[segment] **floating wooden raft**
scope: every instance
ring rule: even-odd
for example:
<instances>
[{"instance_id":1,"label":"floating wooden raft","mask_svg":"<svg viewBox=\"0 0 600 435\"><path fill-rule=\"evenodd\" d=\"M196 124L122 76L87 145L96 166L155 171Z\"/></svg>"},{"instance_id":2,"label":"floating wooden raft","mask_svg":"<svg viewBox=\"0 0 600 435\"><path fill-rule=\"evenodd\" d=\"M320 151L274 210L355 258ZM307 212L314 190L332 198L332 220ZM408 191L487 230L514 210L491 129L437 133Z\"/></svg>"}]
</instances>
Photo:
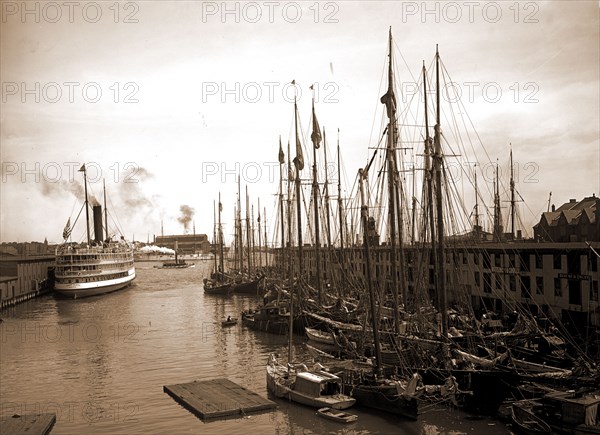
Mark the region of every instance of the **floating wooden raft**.
<instances>
[{"instance_id":1,"label":"floating wooden raft","mask_svg":"<svg viewBox=\"0 0 600 435\"><path fill-rule=\"evenodd\" d=\"M164 386L163 390L179 403L202 419L211 419L274 409L276 404L241 386L227 379L221 378L205 381L195 381L188 383Z\"/></svg>"},{"instance_id":2,"label":"floating wooden raft","mask_svg":"<svg viewBox=\"0 0 600 435\"><path fill-rule=\"evenodd\" d=\"M50 433L56 421L56 414L50 413L46 413L42 414L15 415L11 417L7 417L0 419L0 434L23 435L45 435Z\"/></svg>"}]
</instances>

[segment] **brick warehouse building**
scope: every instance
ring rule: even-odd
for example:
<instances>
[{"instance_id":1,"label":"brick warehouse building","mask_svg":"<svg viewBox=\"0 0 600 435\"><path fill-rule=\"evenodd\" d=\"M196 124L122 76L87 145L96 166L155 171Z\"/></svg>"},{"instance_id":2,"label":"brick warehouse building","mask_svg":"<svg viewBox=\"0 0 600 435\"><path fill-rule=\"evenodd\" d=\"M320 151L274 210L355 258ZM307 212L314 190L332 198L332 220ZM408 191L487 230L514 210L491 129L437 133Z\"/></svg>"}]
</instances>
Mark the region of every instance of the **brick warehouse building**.
<instances>
[{"instance_id":1,"label":"brick warehouse building","mask_svg":"<svg viewBox=\"0 0 600 435\"><path fill-rule=\"evenodd\" d=\"M584 198L580 201L573 199L557 208L552 205L552 211L542 213L539 223L534 226L534 237L536 241L551 242L573 242L600 241L600 198L593 196Z\"/></svg>"},{"instance_id":2,"label":"brick warehouse building","mask_svg":"<svg viewBox=\"0 0 600 435\"><path fill-rule=\"evenodd\" d=\"M158 246L173 249L175 249L175 242L177 242L178 248L178 252L182 254L191 254L202 253L206 254L211 252L211 245L206 234L201 234L189 235L172 235L156 236L154 244Z\"/></svg>"}]
</instances>

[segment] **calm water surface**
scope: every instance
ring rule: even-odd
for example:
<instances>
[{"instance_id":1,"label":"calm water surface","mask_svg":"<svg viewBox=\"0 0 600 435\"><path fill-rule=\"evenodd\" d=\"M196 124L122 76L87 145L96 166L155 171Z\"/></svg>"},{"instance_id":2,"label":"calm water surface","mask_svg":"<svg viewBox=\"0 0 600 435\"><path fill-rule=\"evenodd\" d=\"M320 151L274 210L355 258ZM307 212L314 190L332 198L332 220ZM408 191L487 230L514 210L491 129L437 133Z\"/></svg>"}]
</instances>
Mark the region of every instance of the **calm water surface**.
<instances>
[{"instance_id":1,"label":"calm water surface","mask_svg":"<svg viewBox=\"0 0 600 435\"><path fill-rule=\"evenodd\" d=\"M249 434L334 434L504 434L511 433L503 423L488 419L474 419L461 412L443 407L423 407L419 422L408 422L390 415L353 408L360 420L350 425L342 425L319 418L313 409L277 400L278 409L267 413L205 423L183 408L163 391L163 385L225 377L267 398L265 366L269 352L287 353L287 338L251 331L239 325L224 329L220 327L220 320L255 305L255 298L236 296L226 299L202 294L202 281L213 263L199 261L194 269L164 270L152 268L155 263L136 263L137 277L134 285L126 290L107 295L73 301L46 296L2 311L0 329L0 403L2 416L39 412L55 412L58 420L51 434ZM296 344L295 353L301 355L305 352L301 342Z\"/></svg>"}]
</instances>

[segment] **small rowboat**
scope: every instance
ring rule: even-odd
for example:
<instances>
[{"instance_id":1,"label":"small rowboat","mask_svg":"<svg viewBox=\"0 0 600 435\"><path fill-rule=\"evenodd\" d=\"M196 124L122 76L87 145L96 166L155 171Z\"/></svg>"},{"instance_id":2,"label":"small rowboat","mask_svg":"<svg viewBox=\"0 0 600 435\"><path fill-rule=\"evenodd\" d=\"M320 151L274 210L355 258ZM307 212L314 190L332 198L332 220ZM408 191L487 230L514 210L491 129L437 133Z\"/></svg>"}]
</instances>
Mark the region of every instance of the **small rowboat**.
<instances>
[{"instance_id":1,"label":"small rowboat","mask_svg":"<svg viewBox=\"0 0 600 435\"><path fill-rule=\"evenodd\" d=\"M222 319L221 324L223 327L236 325L238 320L237 318L229 318L231 319L223 320Z\"/></svg>"},{"instance_id":2,"label":"small rowboat","mask_svg":"<svg viewBox=\"0 0 600 435\"><path fill-rule=\"evenodd\" d=\"M318 415L331 420L342 423L350 423L354 422L358 420L358 416L347 412L327 407L318 409Z\"/></svg>"},{"instance_id":3,"label":"small rowboat","mask_svg":"<svg viewBox=\"0 0 600 435\"><path fill-rule=\"evenodd\" d=\"M319 343L324 344L336 346L335 335L331 332L326 332L311 328L305 326L305 331L307 336L309 340Z\"/></svg>"},{"instance_id":4,"label":"small rowboat","mask_svg":"<svg viewBox=\"0 0 600 435\"><path fill-rule=\"evenodd\" d=\"M553 429L543 420L537 416L529 409L521 404L514 403L511 408L512 414L512 419L516 426L517 432L525 434L551 434Z\"/></svg>"}]
</instances>

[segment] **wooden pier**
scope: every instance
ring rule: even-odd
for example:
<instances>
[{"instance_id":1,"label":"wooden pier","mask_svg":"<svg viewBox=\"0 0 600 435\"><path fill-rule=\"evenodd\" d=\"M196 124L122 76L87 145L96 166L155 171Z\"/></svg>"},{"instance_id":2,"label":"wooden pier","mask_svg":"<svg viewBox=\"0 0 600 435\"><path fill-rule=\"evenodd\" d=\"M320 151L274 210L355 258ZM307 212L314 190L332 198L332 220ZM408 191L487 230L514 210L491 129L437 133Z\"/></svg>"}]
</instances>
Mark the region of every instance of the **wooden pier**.
<instances>
[{"instance_id":1,"label":"wooden pier","mask_svg":"<svg viewBox=\"0 0 600 435\"><path fill-rule=\"evenodd\" d=\"M277 405L273 402L263 398L257 394L227 379L221 378L205 381L195 381L188 383L164 386L163 390L188 410L204 420L240 415L274 409Z\"/></svg>"},{"instance_id":2,"label":"wooden pier","mask_svg":"<svg viewBox=\"0 0 600 435\"><path fill-rule=\"evenodd\" d=\"M0 419L0 434L23 435L45 435L50 433L56 421L56 414L44 413L46 414L39 414L17 415Z\"/></svg>"}]
</instances>

